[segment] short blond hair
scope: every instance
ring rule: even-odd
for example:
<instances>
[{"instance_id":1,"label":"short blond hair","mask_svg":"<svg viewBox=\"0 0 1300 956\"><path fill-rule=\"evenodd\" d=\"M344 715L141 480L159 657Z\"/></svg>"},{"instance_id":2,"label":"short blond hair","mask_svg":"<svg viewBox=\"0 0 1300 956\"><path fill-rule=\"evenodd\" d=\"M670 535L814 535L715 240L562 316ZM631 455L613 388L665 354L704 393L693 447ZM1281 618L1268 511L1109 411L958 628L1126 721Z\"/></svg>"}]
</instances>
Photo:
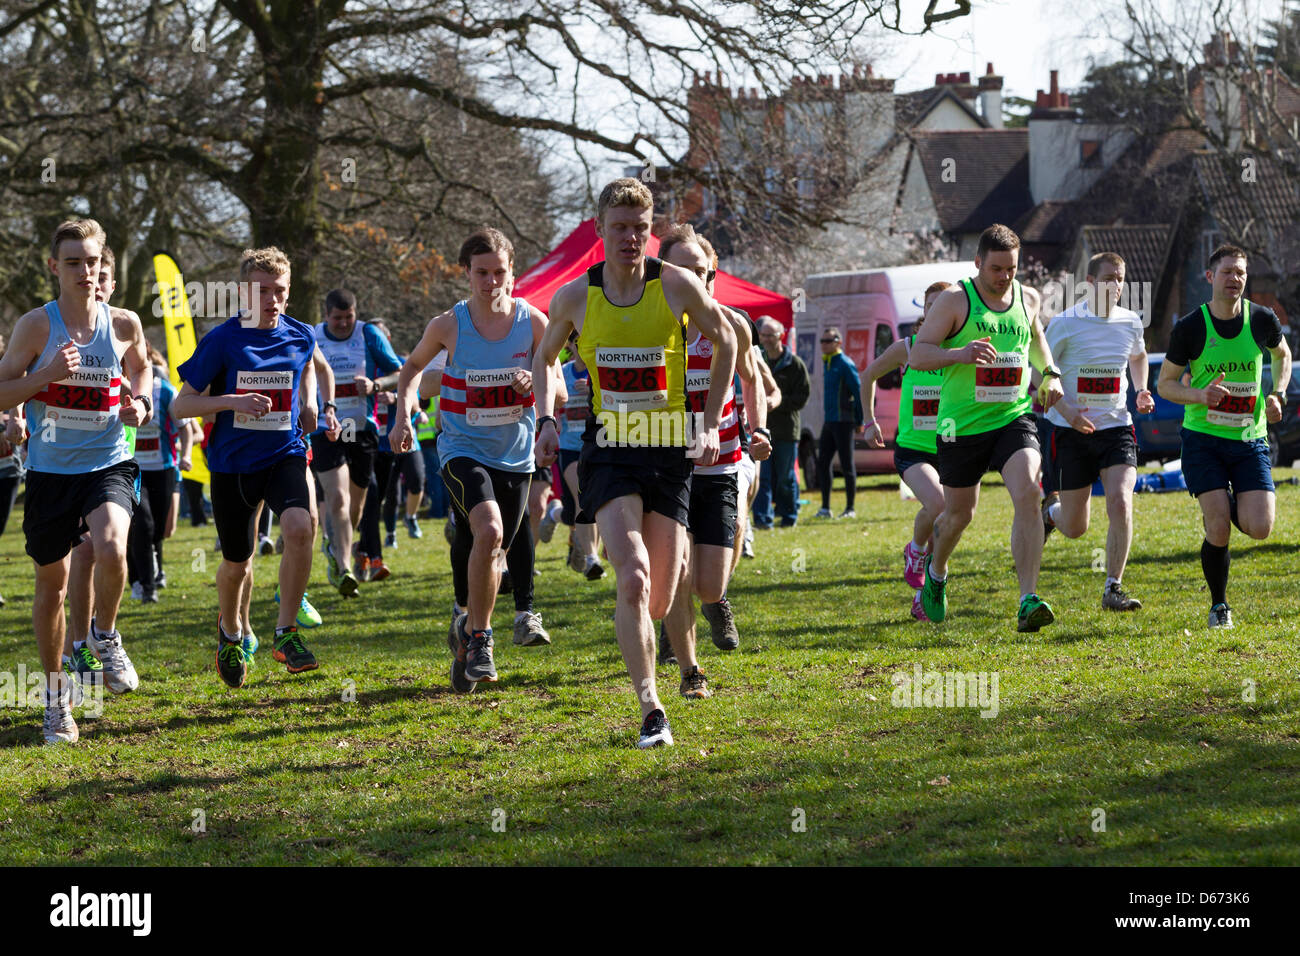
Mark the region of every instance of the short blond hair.
<instances>
[{"instance_id":1,"label":"short blond hair","mask_svg":"<svg viewBox=\"0 0 1300 956\"><path fill-rule=\"evenodd\" d=\"M106 234L102 227L96 220L89 219L63 221L55 230L51 245L51 257L57 259L60 245L64 241L70 240L81 241L92 239L98 240L102 247L107 245Z\"/></svg>"},{"instance_id":2,"label":"short blond hair","mask_svg":"<svg viewBox=\"0 0 1300 956\"><path fill-rule=\"evenodd\" d=\"M240 280L246 280L254 271L258 271L277 276L291 272L289 259L282 250L274 246L255 249L246 249L242 252L239 273Z\"/></svg>"},{"instance_id":3,"label":"short blond hair","mask_svg":"<svg viewBox=\"0 0 1300 956\"><path fill-rule=\"evenodd\" d=\"M718 265L718 257L711 243L696 231L690 223L681 223L672 226L660 237L659 258L667 260L673 246L688 243L695 244L704 254L709 264L709 269L716 269Z\"/></svg>"},{"instance_id":4,"label":"short blond hair","mask_svg":"<svg viewBox=\"0 0 1300 956\"><path fill-rule=\"evenodd\" d=\"M627 207L653 210L654 200L651 191L641 180L625 176L608 183L602 190L598 199L597 220L602 223L605 212L612 207Z\"/></svg>"}]
</instances>

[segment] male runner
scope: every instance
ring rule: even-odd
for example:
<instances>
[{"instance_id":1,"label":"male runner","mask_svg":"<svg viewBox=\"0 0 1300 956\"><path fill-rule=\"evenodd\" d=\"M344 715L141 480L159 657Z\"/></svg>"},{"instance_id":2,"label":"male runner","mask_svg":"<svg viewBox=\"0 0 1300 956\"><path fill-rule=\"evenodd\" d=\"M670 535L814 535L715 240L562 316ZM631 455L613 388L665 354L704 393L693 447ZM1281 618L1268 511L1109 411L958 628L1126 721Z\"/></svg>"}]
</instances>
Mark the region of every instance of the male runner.
<instances>
[{"instance_id":1,"label":"male runner","mask_svg":"<svg viewBox=\"0 0 1300 956\"><path fill-rule=\"evenodd\" d=\"M1137 611L1143 604L1122 590L1122 577L1131 548L1133 492L1136 483L1137 445L1127 401L1129 371L1135 387L1137 411L1145 414L1154 410L1154 400L1147 388L1148 366L1141 316L1119 305L1125 281L1125 261L1115 252L1101 252L1091 258L1086 271L1087 297L1049 321L1045 335L1052 354L1061 367L1064 395L1049 412L1051 451L1052 489L1043 503L1044 527L1057 529L1068 538L1078 538L1088 530L1092 485L1100 476L1105 494L1108 518L1106 549L1107 575L1101 602L1104 610Z\"/></svg>"},{"instance_id":2,"label":"male runner","mask_svg":"<svg viewBox=\"0 0 1300 956\"><path fill-rule=\"evenodd\" d=\"M605 260L557 291L551 302L551 323L533 365L539 403L545 413L552 408L551 381L545 370L555 363L572 329L579 331L578 351L591 373L591 410L579 463L580 506L594 515L617 579L615 632L643 717L638 747L645 748L674 742L655 686L655 637L652 621L664 617L672 603L680 573L690 501L691 460L687 456L687 417L685 314L713 345L710 381L730 381L734 369L736 341L727 316L690 271L645 256L653 215L653 198L645 183L626 177L609 183L599 194L596 229L603 242ZM695 437L695 456L703 466L717 463L724 389L711 389ZM540 422L538 461L546 465L555 459L558 441L554 419L547 415Z\"/></svg>"},{"instance_id":3,"label":"male runner","mask_svg":"<svg viewBox=\"0 0 1300 956\"><path fill-rule=\"evenodd\" d=\"M60 223L54 234L48 266L59 282L59 298L20 317L0 365L0 407L12 408L25 401L30 432L24 525L27 552L36 563L33 625L45 674L43 735L46 743L75 742L80 734L71 713L72 687L61 662L64 645L64 590L68 580L69 553L88 530L96 560L96 604L88 635L109 690L119 693L137 689L138 679L115 625L126 576L126 543L138 469L128 450L123 426L136 427L149 421L152 384L140 322L134 314L97 302L96 289L105 233L94 219ZM129 391L122 388L123 377L129 379Z\"/></svg>"},{"instance_id":4,"label":"male runner","mask_svg":"<svg viewBox=\"0 0 1300 956\"><path fill-rule=\"evenodd\" d=\"M1027 363L1031 363L1045 375L1038 396L1047 409L1062 396L1060 377L1038 321L1039 295L1015 280L1019 256L1020 238L1006 226L995 223L981 234L975 260L978 275L941 294L911 348L910 364L921 371L944 367L937 424L938 471L944 490L944 510L935 521L932 550L926 560L922 594L923 610L932 622L943 622L947 612L947 561L975 514L983 474L990 469L1000 471L1014 506L1011 542L1021 592L1017 630L1030 633L1055 620L1050 606L1035 594L1044 539L1037 476L1040 464L1039 445L1030 406Z\"/></svg>"},{"instance_id":5,"label":"male runner","mask_svg":"<svg viewBox=\"0 0 1300 956\"><path fill-rule=\"evenodd\" d=\"M664 628L681 673L680 695L692 700L711 696L706 677L699 669L695 654L696 638L694 592L705 606L721 603L734 565L738 512L741 508L737 474L742 455L740 421L732 378L728 375L725 384L717 460L711 466L696 462L691 478L685 558L673 601L664 620ZM761 461L771 453L765 426L766 402L751 346L750 322L728 308L723 310L737 341L737 365L741 379L748 384L742 395L754 433L752 445ZM679 266L694 274L712 297L717 262L713 247L687 223L672 227L660 240L660 252L664 262ZM714 344L700 333L690 315L687 326L686 396L692 412L702 414L714 387L710 374ZM740 641L733 625L730 631L714 629L713 642L721 650L736 650Z\"/></svg>"},{"instance_id":6,"label":"male runner","mask_svg":"<svg viewBox=\"0 0 1300 956\"><path fill-rule=\"evenodd\" d=\"M346 289L336 289L327 294L325 302L326 320L315 327L315 337L335 376L335 402L338 418L345 428L339 440L331 440L321 430L312 435L312 472L320 479L327 499L322 548L327 558L327 577L343 597L355 596L359 584L351 569L353 533L359 524L367 489L373 475L378 445L375 393L395 386L401 364L387 339L368 323L358 321L356 296Z\"/></svg>"},{"instance_id":7,"label":"male runner","mask_svg":"<svg viewBox=\"0 0 1300 956\"><path fill-rule=\"evenodd\" d=\"M1200 503L1205 531L1200 560L1210 594L1209 628L1232 628L1233 620L1225 596L1231 560L1229 549L1231 524L1256 541L1266 539L1272 531L1275 511L1275 491L1270 468L1267 423L1279 422L1291 373L1291 354L1276 313L1245 298L1248 258L1241 248L1222 244L1210 256L1204 278L1212 285L1212 298L1174 326L1157 385L1161 396L1185 406L1182 434L1182 464L1188 490ZM1272 392L1260 402L1264 352L1271 354ZM1181 384L1183 371L1190 370L1190 385Z\"/></svg>"},{"instance_id":8,"label":"male runner","mask_svg":"<svg viewBox=\"0 0 1300 956\"><path fill-rule=\"evenodd\" d=\"M927 315L951 282L933 282L925 291L923 312L910 337L898 340L868 365L863 374L863 405L867 416L866 435L868 447L885 448L883 436L874 415L875 381L902 365L898 426L894 458L897 473L921 504L914 522L912 539L903 549L905 582L913 589L912 616L919 620L927 620L921 600L924 560L930 549L934 522L944 508L944 493L939 479L936 435L939 402L945 367L957 359L951 350L944 355L945 365L925 372L915 368L909 361L909 355Z\"/></svg>"},{"instance_id":9,"label":"male runner","mask_svg":"<svg viewBox=\"0 0 1300 956\"><path fill-rule=\"evenodd\" d=\"M533 356L547 326L546 316L522 299L510 296L513 285L513 245L500 231L486 227L464 240L458 259L471 285L471 296L430 321L399 376L394 425L389 437L394 451L412 450L411 408L418 407L418 382L423 372L443 348L448 356L442 376L438 454L456 518L451 554L455 597L449 643L453 653L451 684L456 693L471 693L479 681L496 682L491 617L499 587L503 559L526 517L529 482L535 468L534 435Z\"/></svg>"},{"instance_id":10,"label":"male runner","mask_svg":"<svg viewBox=\"0 0 1300 956\"><path fill-rule=\"evenodd\" d=\"M184 383L171 408L176 417L202 417L214 423L207 447L213 509L223 557L216 574L219 601L217 669L227 686L241 688L247 677L247 657L241 635L253 632L247 616L252 586L257 513L262 501L279 515L285 548L279 571L279 590L283 599L278 606L273 655L291 674L317 669L317 659L300 639L295 620L309 577L316 520L315 505L307 474L305 435L317 426L313 328L284 314L291 278L289 260L279 248L269 247L244 251L239 268L240 313L210 331L199 341L191 358L177 369ZM325 414L327 428L336 427L331 408Z\"/></svg>"}]
</instances>

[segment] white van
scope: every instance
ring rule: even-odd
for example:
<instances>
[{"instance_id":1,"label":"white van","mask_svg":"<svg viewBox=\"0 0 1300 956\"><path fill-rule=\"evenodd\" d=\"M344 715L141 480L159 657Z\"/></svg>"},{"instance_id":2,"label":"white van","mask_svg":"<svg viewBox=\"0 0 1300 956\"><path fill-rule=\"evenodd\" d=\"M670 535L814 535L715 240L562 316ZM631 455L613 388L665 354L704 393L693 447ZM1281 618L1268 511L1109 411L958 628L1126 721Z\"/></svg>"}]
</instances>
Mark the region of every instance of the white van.
<instances>
[{"instance_id":1,"label":"white van","mask_svg":"<svg viewBox=\"0 0 1300 956\"><path fill-rule=\"evenodd\" d=\"M899 338L909 335L922 312L924 289L938 280L954 284L974 273L973 264L966 262L949 262L845 272L825 273L808 276L805 283L806 310L795 313L793 348L809 368L812 384L810 398L802 413L802 430L815 440L820 436L824 410L820 337L826 327L837 327L843 337L842 349L862 374L871 361ZM888 448L868 450L862 438L856 440L855 462L858 473L885 473L893 470L893 443L897 430L901 374L896 372L878 380L875 413Z\"/></svg>"}]
</instances>

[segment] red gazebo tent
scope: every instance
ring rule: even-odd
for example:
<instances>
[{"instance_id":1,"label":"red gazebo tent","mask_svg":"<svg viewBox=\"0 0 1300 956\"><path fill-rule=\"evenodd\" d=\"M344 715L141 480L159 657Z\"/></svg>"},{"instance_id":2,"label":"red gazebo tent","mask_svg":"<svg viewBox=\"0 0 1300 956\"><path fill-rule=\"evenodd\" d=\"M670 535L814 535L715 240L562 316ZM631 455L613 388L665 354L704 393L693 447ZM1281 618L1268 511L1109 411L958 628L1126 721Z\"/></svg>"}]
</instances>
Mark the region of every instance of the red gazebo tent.
<instances>
[{"instance_id":1,"label":"red gazebo tent","mask_svg":"<svg viewBox=\"0 0 1300 956\"><path fill-rule=\"evenodd\" d=\"M536 264L516 279L514 294L527 299L531 304L547 312L552 296L560 286L582 274L593 265L603 260L603 245L595 230L594 218L582 223L556 247ZM716 278L715 293L717 300L730 307L745 310L755 321L764 316L770 316L789 328L793 323L792 301L787 297L729 274L720 270ZM657 237L651 237L647 250L649 255L657 255L659 244Z\"/></svg>"}]
</instances>

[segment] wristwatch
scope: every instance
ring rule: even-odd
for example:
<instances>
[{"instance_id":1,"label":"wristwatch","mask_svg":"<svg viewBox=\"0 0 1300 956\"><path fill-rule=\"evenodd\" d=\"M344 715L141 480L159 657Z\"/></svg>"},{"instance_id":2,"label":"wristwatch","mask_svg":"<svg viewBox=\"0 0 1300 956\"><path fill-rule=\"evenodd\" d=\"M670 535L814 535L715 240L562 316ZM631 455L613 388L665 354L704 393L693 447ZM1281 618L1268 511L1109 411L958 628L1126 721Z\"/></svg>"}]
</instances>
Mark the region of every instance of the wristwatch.
<instances>
[{"instance_id":1,"label":"wristwatch","mask_svg":"<svg viewBox=\"0 0 1300 956\"><path fill-rule=\"evenodd\" d=\"M1049 366L1042 371L1042 378L1052 377L1061 378L1062 374L1056 366Z\"/></svg>"},{"instance_id":2,"label":"wristwatch","mask_svg":"<svg viewBox=\"0 0 1300 956\"><path fill-rule=\"evenodd\" d=\"M770 431L765 427L755 427L751 433L755 435L761 435L770 444L772 441L772 437Z\"/></svg>"},{"instance_id":3,"label":"wristwatch","mask_svg":"<svg viewBox=\"0 0 1300 956\"><path fill-rule=\"evenodd\" d=\"M320 410L322 414L329 409L333 409L337 412L337 405L332 401L327 401L322 405Z\"/></svg>"},{"instance_id":4,"label":"wristwatch","mask_svg":"<svg viewBox=\"0 0 1300 956\"><path fill-rule=\"evenodd\" d=\"M1276 398L1281 406L1284 407L1287 405L1287 397L1285 392L1281 390L1276 390L1270 393L1270 394Z\"/></svg>"},{"instance_id":5,"label":"wristwatch","mask_svg":"<svg viewBox=\"0 0 1300 956\"><path fill-rule=\"evenodd\" d=\"M556 420L553 416L547 415L548 416L543 416L537 420L536 429L539 435L542 425L549 421L558 432L558 425Z\"/></svg>"}]
</instances>

